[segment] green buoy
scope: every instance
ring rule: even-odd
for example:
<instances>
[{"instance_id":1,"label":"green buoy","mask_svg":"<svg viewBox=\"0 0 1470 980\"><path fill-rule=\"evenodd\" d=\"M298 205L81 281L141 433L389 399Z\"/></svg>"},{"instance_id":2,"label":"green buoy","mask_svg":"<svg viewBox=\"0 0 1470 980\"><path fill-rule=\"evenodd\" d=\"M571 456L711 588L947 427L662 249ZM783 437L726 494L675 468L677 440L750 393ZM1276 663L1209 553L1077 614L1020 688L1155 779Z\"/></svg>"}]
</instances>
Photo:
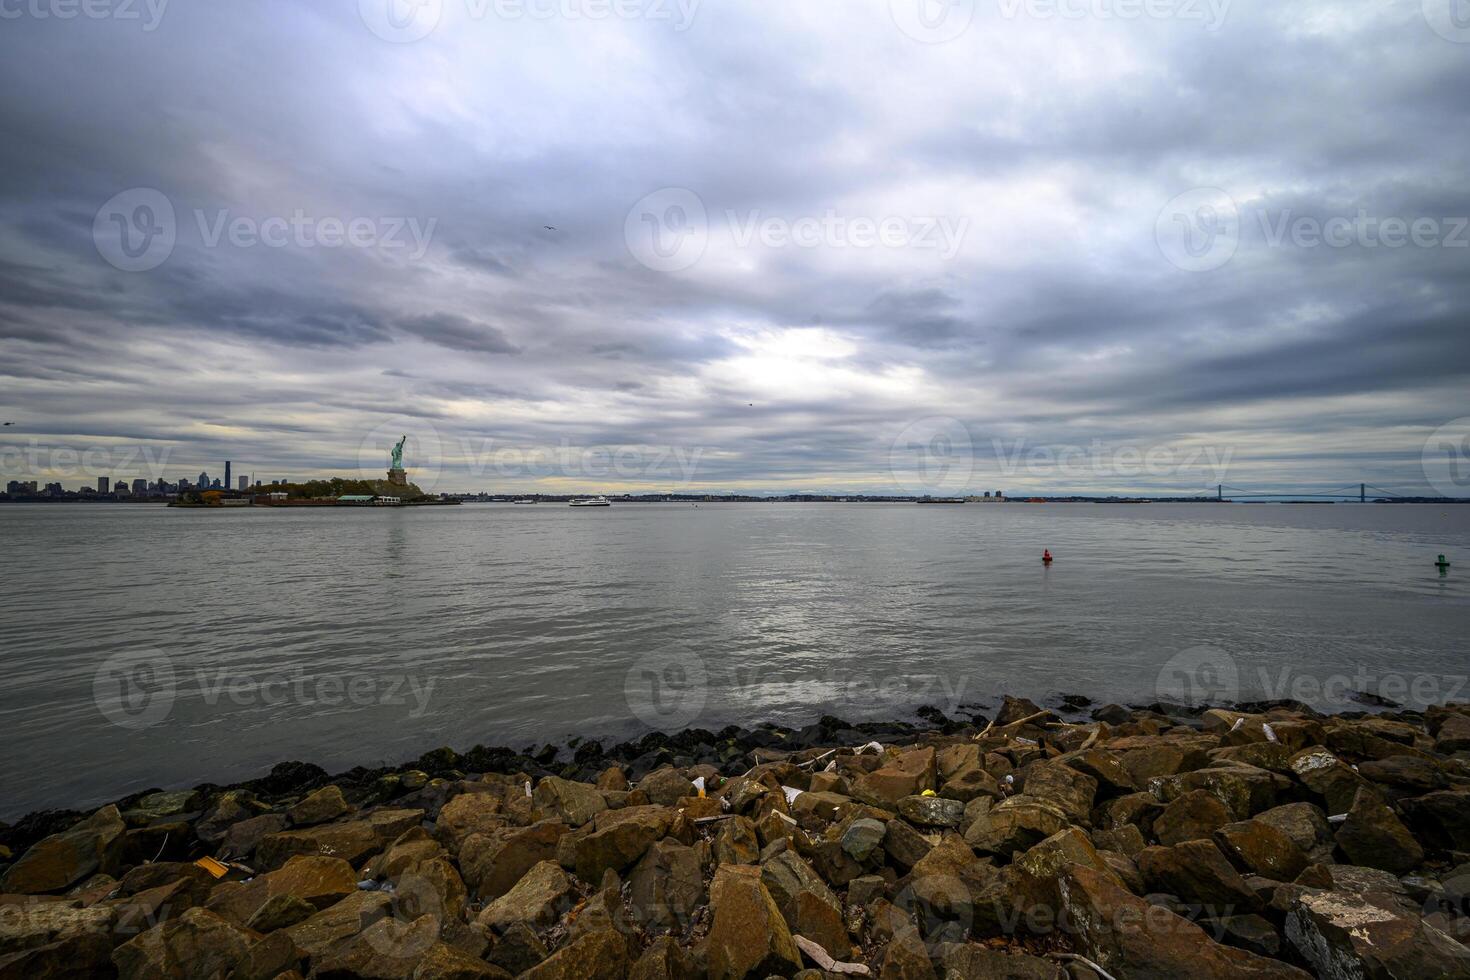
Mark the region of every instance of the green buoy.
<instances>
[{"instance_id":1,"label":"green buoy","mask_svg":"<svg viewBox=\"0 0 1470 980\"><path fill-rule=\"evenodd\" d=\"M1451 563L1447 560L1443 554L1439 554L1436 566L1442 570L1449 568Z\"/></svg>"}]
</instances>

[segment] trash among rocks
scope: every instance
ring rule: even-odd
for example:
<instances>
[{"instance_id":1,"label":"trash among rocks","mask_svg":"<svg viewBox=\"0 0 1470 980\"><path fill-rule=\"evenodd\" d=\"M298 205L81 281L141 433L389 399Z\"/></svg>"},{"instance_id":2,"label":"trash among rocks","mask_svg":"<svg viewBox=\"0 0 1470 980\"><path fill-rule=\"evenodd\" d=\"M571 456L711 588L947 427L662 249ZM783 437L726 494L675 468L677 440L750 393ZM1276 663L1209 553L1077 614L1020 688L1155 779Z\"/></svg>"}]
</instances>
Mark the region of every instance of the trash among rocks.
<instances>
[{"instance_id":1,"label":"trash among rocks","mask_svg":"<svg viewBox=\"0 0 1470 980\"><path fill-rule=\"evenodd\" d=\"M1278 738L1270 724L1262 723L1262 729L1263 733L1268 741L1274 743L1279 742Z\"/></svg>"},{"instance_id":2,"label":"trash among rocks","mask_svg":"<svg viewBox=\"0 0 1470 980\"><path fill-rule=\"evenodd\" d=\"M823 970L830 973L864 976L868 976L872 973L867 966L859 963L841 962L836 960L819 944L796 933L792 938L800 950Z\"/></svg>"},{"instance_id":3,"label":"trash among rocks","mask_svg":"<svg viewBox=\"0 0 1470 980\"><path fill-rule=\"evenodd\" d=\"M206 856L199 859L194 862L194 866L198 867L210 874L213 877L217 879L222 878L229 872L230 867L224 863L214 858Z\"/></svg>"},{"instance_id":4,"label":"trash among rocks","mask_svg":"<svg viewBox=\"0 0 1470 980\"><path fill-rule=\"evenodd\" d=\"M799 796L805 791L789 786L784 785L781 787L785 797L786 801L788 805L793 804L798 796Z\"/></svg>"}]
</instances>

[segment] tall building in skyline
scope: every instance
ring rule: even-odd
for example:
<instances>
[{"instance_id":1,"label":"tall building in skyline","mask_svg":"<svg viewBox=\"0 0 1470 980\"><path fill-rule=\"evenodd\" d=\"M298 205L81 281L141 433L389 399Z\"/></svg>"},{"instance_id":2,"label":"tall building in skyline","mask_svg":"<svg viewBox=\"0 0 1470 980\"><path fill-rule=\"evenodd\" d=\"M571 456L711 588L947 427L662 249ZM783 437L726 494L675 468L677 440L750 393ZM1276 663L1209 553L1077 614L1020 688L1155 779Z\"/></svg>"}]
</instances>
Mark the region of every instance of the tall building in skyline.
<instances>
[{"instance_id":1,"label":"tall building in skyline","mask_svg":"<svg viewBox=\"0 0 1470 980\"><path fill-rule=\"evenodd\" d=\"M242 474L238 479L238 488L240 491L244 491L248 489L248 477Z\"/></svg>"},{"instance_id":2,"label":"tall building in skyline","mask_svg":"<svg viewBox=\"0 0 1470 980\"><path fill-rule=\"evenodd\" d=\"M201 471L198 480L197 485L202 488L208 488L209 484L209 478L206 471Z\"/></svg>"},{"instance_id":3,"label":"tall building in skyline","mask_svg":"<svg viewBox=\"0 0 1470 980\"><path fill-rule=\"evenodd\" d=\"M96 487L97 493L104 495L109 494L109 477L105 476L97 476Z\"/></svg>"},{"instance_id":4,"label":"tall building in skyline","mask_svg":"<svg viewBox=\"0 0 1470 980\"><path fill-rule=\"evenodd\" d=\"M228 490L231 486L231 476L232 462L226 459L223 483L223 487Z\"/></svg>"}]
</instances>

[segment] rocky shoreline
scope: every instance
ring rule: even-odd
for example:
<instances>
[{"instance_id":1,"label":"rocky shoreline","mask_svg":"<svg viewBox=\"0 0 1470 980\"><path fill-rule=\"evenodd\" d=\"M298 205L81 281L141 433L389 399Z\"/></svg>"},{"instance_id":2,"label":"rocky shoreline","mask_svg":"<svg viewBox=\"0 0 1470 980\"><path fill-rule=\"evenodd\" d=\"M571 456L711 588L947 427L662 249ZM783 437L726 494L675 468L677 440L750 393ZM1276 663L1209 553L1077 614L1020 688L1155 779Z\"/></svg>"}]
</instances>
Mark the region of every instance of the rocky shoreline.
<instances>
[{"instance_id":1,"label":"rocky shoreline","mask_svg":"<svg viewBox=\"0 0 1470 980\"><path fill-rule=\"evenodd\" d=\"M1092 709L1079 697L1051 710L1008 696L993 718L952 719L922 708L922 723L849 724L830 716L803 728L690 730L606 747L592 741L522 752L505 748L437 749L402 767L331 774L307 763L286 763L244 784L136 794L90 813L46 811L0 827L0 980L62 977L377 978L664 978L868 975L887 978L1470 977L1470 705L1325 716L1293 701L1204 709L1159 704Z\"/></svg>"}]
</instances>

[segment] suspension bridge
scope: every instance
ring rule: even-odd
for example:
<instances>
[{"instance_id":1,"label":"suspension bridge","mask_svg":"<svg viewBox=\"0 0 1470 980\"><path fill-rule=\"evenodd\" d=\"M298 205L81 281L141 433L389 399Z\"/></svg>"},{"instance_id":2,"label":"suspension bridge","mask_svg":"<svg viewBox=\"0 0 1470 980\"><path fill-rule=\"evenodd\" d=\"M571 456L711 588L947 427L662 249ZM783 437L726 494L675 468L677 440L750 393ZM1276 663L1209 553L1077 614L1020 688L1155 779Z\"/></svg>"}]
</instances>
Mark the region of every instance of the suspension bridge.
<instances>
[{"instance_id":1,"label":"suspension bridge","mask_svg":"<svg viewBox=\"0 0 1470 980\"><path fill-rule=\"evenodd\" d=\"M1230 500L1242 498L1306 498L1336 500L1354 500L1366 503L1371 493L1374 498L1395 498L1413 496L1395 491L1360 483L1356 486L1350 485L1323 492L1314 490L1301 492L1274 490L1276 491L1256 491L1221 485L1217 485L1217 500Z\"/></svg>"}]
</instances>

